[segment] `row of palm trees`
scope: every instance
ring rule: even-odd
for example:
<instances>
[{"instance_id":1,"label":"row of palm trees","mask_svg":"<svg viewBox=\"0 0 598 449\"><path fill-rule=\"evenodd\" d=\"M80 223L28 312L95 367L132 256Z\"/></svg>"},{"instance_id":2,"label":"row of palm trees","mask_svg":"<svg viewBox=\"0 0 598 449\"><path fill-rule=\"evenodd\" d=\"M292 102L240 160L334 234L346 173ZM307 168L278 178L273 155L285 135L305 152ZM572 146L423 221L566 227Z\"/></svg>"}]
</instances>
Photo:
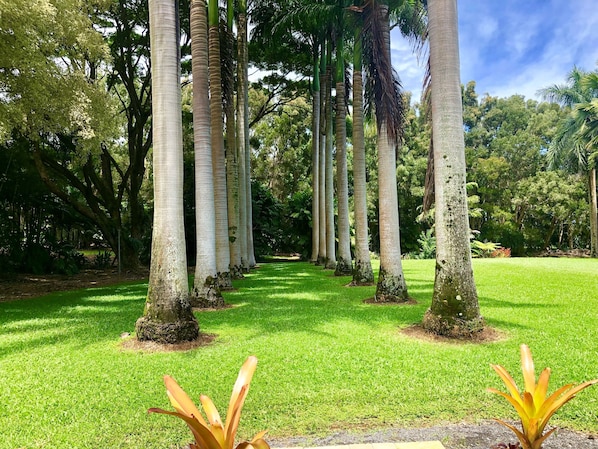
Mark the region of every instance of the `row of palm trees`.
<instances>
[{"instance_id":1,"label":"row of palm trees","mask_svg":"<svg viewBox=\"0 0 598 449\"><path fill-rule=\"evenodd\" d=\"M465 163L460 88L456 0L387 0L331 0L293 1L255 0L255 6L267 6L270 13L256 19L253 38L277 43L290 39L303 40L297 46L310 48L313 65L313 250L312 259L341 275L353 273L355 286L374 282L369 254L365 190L365 151L363 147L363 84L377 123L380 230L380 269L375 299L381 302L409 300L401 263L396 168L396 150L401 138L403 107L398 79L392 68L390 49L390 14L411 14L411 34L422 40L429 36L435 191L436 199L437 266L433 302L422 322L427 329L445 335L470 336L483 328L471 265L465 175ZM217 0L210 0L206 13L205 0L192 0L192 39L195 149L196 153L197 267L192 296L188 292L182 216L182 160L177 13L173 0L150 0L154 133L154 185L155 205L151 270L146 309L136 326L139 338L171 342L194 339L199 329L191 311L191 305L215 304L222 300L218 289L230 287L231 274L251 265L251 232L239 232L250 227L247 109L246 3L241 1L237 24L239 61L237 114L227 96L222 107L219 20ZM346 143L345 41L353 44L353 79L354 151L356 262L353 268L350 244ZM335 229L333 206L333 147L336 143L336 186L339 222ZM226 120L227 162L224 155L223 116ZM232 33L232 5L230 1L227 29ZM349 19L353 21L353 39L347 39ZM332 85L336 94L333 107Z\"/></svg>"},{"instance_id":2,"label":"row of palm trees","mask_svg":"<svg viewBox=\"0 0 598 449\"><path fill-rule=\"evenodd\" d=\"M474 334L483 327L471 265L468 216L465 186L465 163L457 39L457 1L429 1L426 6L421 1L342 0L294 2L289 9L280 8L257 26L257 34L279 42L283 39L302 39L312 51L314 60L312 169L313 177L313 208L312 261L333 269L338 276L353 273L353 285L372 284L374 279L369 256L365 183L365 156L363 142L363 75L365 71L366 101L372 104L377 124L379 203L380 269L375 296L376 302L404 302L409 300L408 290L402 270L396 178L396 150L401 138L403 108L399 82L392 68L390 52L390 16L401 25L401 31L421 46L429 36L432 89L431 102L434 145L437 238L439 246L434 301L424 320L424 326L437 333L461 336ZM346 163L345 98L345 43L353 45L353 114L355 265L351 262ZM335 91L337 224L335 229L332 211L332 151L331 126L333 118L331 97L332 85ZM346 33L349 28L355 30L353 35Z\"/></svg>"},{"instance_id":3,"label":"row of palm trees","mask_svg":"<svg viewBox=\"0 0 598 449\"><path fill-rule=\"evenodd\" d=\"M137 339L170 343L193 340L198 336L199 328L191 307L218 307L224 304L220 290L232 288L232 278L242 277L242 273L255 265L252 234L248 128L247 35L246 2L238 2L237 34L239 43L237 86L234 75L222 69L221 54L234 49L233 32L233 2L229 0L226 27L221 32L218 0L192 0L190 5L192 52L194 149L195 153L195 190L197 257L193 289L189 292L184 236L182 174L183 165L181 107L178 2L170 0L149 0L151 46L154 179L154 219L149 286L144 314L136 323ZM237 90L236 102L232 93Z\"/></svg>"}]
</instances>

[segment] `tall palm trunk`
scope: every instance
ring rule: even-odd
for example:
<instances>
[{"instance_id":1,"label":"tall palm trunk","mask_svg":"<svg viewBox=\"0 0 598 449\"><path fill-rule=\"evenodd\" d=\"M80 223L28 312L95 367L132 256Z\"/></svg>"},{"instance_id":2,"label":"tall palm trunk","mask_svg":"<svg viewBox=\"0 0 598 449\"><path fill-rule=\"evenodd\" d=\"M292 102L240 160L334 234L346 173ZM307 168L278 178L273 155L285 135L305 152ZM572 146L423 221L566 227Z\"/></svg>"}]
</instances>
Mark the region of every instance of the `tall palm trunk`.
<instances>
[{"instance_id":1,"label":"tall palm trunk","mask_svg":"<svg viewBox=\"0 0 598 449\"><path fill-rule=\"evenodd\" d=\"M353 163L354 197L355 245L355 266L353 272L353 280L351 285L373 285L374 279L369 249L369 237L367 215L366 163L365 156L363 91L362 60L362 29L359 25L355 31L353 81Z\"/></svg>"},{"instance_id":2,"label":"tall palm trunk","mask_svg":"<svg viewBox=\"0 0 598 449\"><path fill-rule=\"evenodd\" d=\"M253 239L253 229L252 206L251 172L251 163L249 141L249 118L248 101L246 101L245 108L245 134L246 138L245 143L245 171L246 193L247 241L248 263L250 268L256 267L257 263L256 263Z\"/></svg>"},{"instance_id":3,"label":"tall palm trunk","mask_svg":"<svg viewBox=\"0 0 598 449\"><path fill-rule=\"evenodd\" d=\"M376 302L403 302L409 299L407 287L402 270L398 206L398 198L396 178L396 145L389 139L387 125L385 121L379 126L377 139L378 147L379 209L380 259L380 268L375 297Z\"/></svg>"},{"instance_id":4,"label":"tall palm trunk","mask_svg":"<svg viewBox=\"0 0 598 449\"><path fill-rule=\"evenodd\" d=\"M224 301L217 285L214 188L212 174L212 166L208 66L207 12L205 0L192 0L191 7L190 23L192 43L191 47L192 55L193 89L193 120L195 159L195 196L196 218L196 267L191 302L194 307L223 307Z\"/></svg>"},{"instance_id":5,"label":"tall palm trunk","mask_svg":"<svg viewBox=\"0 0 598 449\"><path fill-rule=\"evenodd\" d=\"M319 56L316 49L316 54L314 58L314 70L312 94L312 250L311 261L315 263L319 262L320 238L320 205L319 201L320 197L320 178L322 175L320 171L319 145L320 127L320 93L319 70Z\"/></svg>"},{"instance_id":6,"label":"tall palm trunk","mask_svg":"<svg viewBox=\"0 0 598 449\"><path fill-rule=\"evenodd\" d=\"M152 235L152 252L148 292L143 316L136 321L137 339L169 343L194 340L198 336L199 326L192 312L189 297L183 214L183 166L179 36L177 3L166 0L149 0L150 20L150 37L152 80L154 197L154 219Z\"/></svg>"},{"instance_id":7,"label":"tall palm trunk","mask_svg":"<svg viewBox=\"0 0 598 449\"><path fill-rule=\"evenodd\" d=\"M239 34L241 42L239 46L239 52L243 52L243 56L238 58L242 73L239 78L239 83L242 82L243 96L239 95L242 100L242 104L239 104L239 115L243 115L243 149L242 156L244 159L244 175L240 178L244 180L244 187L242 190L244 194L244 200L240 201L245 208L244 219L246 248L243 252L246 256L246 261L244 263L248 269L256 266L253 237L252 199L251 180L251 155L249 141L250 134L249 129L249 110L248 87L248 56L247 33L247 0L239 0Z\"/></svg>"},{"instance_id":8,"label":"tall palm trunk","mask_svg":"<svg viewBox=\"0 0 598 449\"><path fill-rule=\"evenodd\" d=\"M209 62L211 129L213 174L214 186L216 233L216 254L218 286L222 289L232 289L232 283L230 271L230 255L228 231L227 191L225 160L223 136L223 118L220 55L218 0L209 0Z\"/></svg>"},{"instance_id":9,"label":"tall palm trunk","mask_svg":"<svg viewBox=\"0 0 598 449\"><path fill-rule=\"evenodd\" d=\"M237 142L234 95L235 85L234 70L229 70L225 76L225 90L226 146L227 207L228 221L228 237L230 253L230 270L232 278L237 279L243 278L242 270L241 253L239 233L240 224L239 175L239 156ZM234 50L234 33L233 29L234 13L233 0L227 0L227 24L224 41L228 49L224 52L233 58Z\"/></svg>"},{"instance_id":10,"label":"tall palm trunk","mask_svg":"<svg viewBox=\"0 0 598 449\"><path fill-rule=\"evenodd\" d=\"M425 315L423 322L425 329L437 334L461 337L469 337L482 329L484 324L480 313L471 260L466 187L466 176L458 45L457 12L457 0L429 0L428 5L432 99L432 119L434 146L435 222L437 248L436 253L436 270L432 305Z\"/></svg>"},{"instance_id":11,"label":"tall palm trunk","mask_svg":"<svg viewBox=\"0 0 598 449\"><path fill-rule=\"evenodd\" d=\"M341 31L337 37L336 56L336 163L338 214L338 237L339 241L337 262L335 271L335 275L340 276L352 274L352 265L350 235L348 192L347 157L346 150L346 113L345 90L345 68L343 52L344 48L344 41Z\"/></svg>"},{"instance_id":12,"label":"tall palm trunk","mask_svg":"<svg viewBox=\"0 0 598 449\"><path fill-rule=\"evenodd\" d=\"M598 202L596 186L596 169L593 165L589 170L589 182L590 204L590 230L591 238L590 257L598 257Z\"/></svg>"},{"instance_id":13,"label":"tall palm trunk","mask_svg":"<svg viewBox=\"0 0 598 449\"><path fill-rule=\"evenodd\" d=\"M319 227L319 242L318 265L326 266L327 257L327 242L326 209L326 114L326 93L328 89L326 74L327 65L326 56L326 45L322 42L322 52L320 68L320 113L319 136L319 218L320 222Z\"/></svg>"},{"instance_id":14,"label":"tall palm trunk","mask_svg":"<svg viewBox=\"0 0 598 449\"><path fill-rule=\"evenodd\" d=\"M333 165L333 130L332 123L333 111L331 93L332 78L331 59L331 51L332 45L328 41L327 58L328 57L326 75L327 79L325 96L326 94L326 137L325 148L326 152L325 161L326 164L325 169L326 215L326 263L325 268L334 270L336 267L336 255L335 246L336 240L335 236L334 215L334 188Z\"/></svg>"},{"instance_id":15,"label":"tall palm trunk","mask_svg":"<svg viewBox=\"0 0 598 449\"><path fill-rule=\"evenodd\" d=\"M241 260L243 271L247 272L249 268L247 241L247 196L246 163L245 156L248 149L248 137L246 134L246 125L247 121L246 112L246 108L248 100L248 66L247 43L247 5L246 0L239 0L238 6L239 10L237 22L237 49L238 53L237 70L237 138L239 169L239 233Z\"/></svg>"},{"instance_id":16,"label":"tall palm trunk","mask_svg":"<svg viewBox=\"0 0 598 449\"><path fill-rule=\"evenodd\" d=\"M409 299L407 287L403 272L401 258L398 199L396 173L396 153L397 139L390 136L397 134L389 129L388 122L377 104L376 116L378 123L378 166L379 188L379 224L380 246L380 267L375 297L376 302L403 302ZM382 44L381 60L390 65L390 34L388 5L378 4L374 14L379 25Z\"/></svg>"}]
</instances>

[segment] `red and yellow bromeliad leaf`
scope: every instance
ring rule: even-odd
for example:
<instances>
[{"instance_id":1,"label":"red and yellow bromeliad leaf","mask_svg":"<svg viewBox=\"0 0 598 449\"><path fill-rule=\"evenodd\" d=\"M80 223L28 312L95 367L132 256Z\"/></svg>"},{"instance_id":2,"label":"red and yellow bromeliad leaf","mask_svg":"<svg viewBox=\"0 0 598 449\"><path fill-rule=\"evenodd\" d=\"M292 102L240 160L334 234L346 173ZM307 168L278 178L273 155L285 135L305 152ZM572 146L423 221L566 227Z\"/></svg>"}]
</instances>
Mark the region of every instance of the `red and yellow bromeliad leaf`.
<instances>
[{"instance_id":1,"label":"red and yellow bromeliad leaf","mask_svg":"<svg viewBox=\"0 0 598 449\"><path fill-rule=\"evenodd\" d=\"M171 376L166 375L164 378L164 382L167 390L167 394L174 408L181 413L185 414L188 416L193 416L207 427L207 425L203 419L201 413L194 403L185 392Z\"/></svg>"},{"instance_id":2,"label":"red and yellow bromeliad leaf","mask_svg":"<svg viewBox=\"0 0 598 449\"><path fill-rule=\"evenodd\" d=\"M197 443L204 449L220 449L220 445L210 430L196 419L195 416L188 416L182 413L174 412L169 411L157 408L151 408L147 411L150 413L159 413L178 417L186 422L192 432Z\"/></svg>"},{"instance_id":3,"label":"red and yellow bromeliad leaf","mask_svg":"<svg viewBox=\"0 0 598 449\"><path fill-rule=\"evenodd\" d=\"M521 365L524 381L525 391L526 391L532 394L535 392L536 387L535 370L533 360L530 349L526 344L522 344L520 348L521 358Z\"/></svg>"},{"instance_id":4,"label":"red and yellow bromeliad leaf","mask_svg":"<svg viewBox=\"0 0 598 449\"><path fill-rule=\"evenodd\" d=\"M505 368L499 365L490 365L497 373L501 378L514 399L518 401L522 405L523 403L517 386L515 382L508 372L507 372Z\"/></svg>"},{"instance_id":5,"label":"red and yellow bromeliad leaf","mask_svg":"<svg viewBox=\"0 0 598 449\"><path fill-rule=\"evenodd\" d=\"M548 388L549 380L551 372L550 368L545 368L539 376L537 385L535 390L533 394L534 398L534 402L538 410L544 402L545 402Z\"/></svg>"},{"instance_id":6,"label":"red and yellow bromeliad leaf","mask_svg":"<svg viewBox=\"0 0 598 449\"><path fill-rule=\"evenodd\" d=\"M244 385L241 389L240 393L237 397L237 401L232 407L229 411L229 416L227 416L227 420L225 429L227 441L228 441L229 445L227 449L232 449L235 436L239 425L242 407L245 396L246 396L249 385Z\"/></svg>"},{"instance_id":7,"label":"red and yellow bromeliad leaf","mask_svg":"<svg viewBox=\"0 0 598 449\"><path fill-rule=\"evenodd\" d=\"M201 395L200 400L203 408L206 414L208 421L210 425L210 429L215 438L223 449L227 447L225 435L222 422L219 414L213 402L209 397L205 395Z\"/></svg>"},{"instance_id":8,"label":"red and yellow bromeliad leaf","mask_svg":"<svg viewBox=\"0 0 598 449\"><path fill-rule=\"evenodd\" d=\"M232 392L226 419L226 423L223 424L220 416L215 406L209 397L202 395L200 399L209 424L204 420L201 413L194 403L171 376L163 376L169 399L176 412L172 412L156 408L152 408L147 411L151 412L160 413L179 417L185 421L194 435L196 442L189 446L193 449L233 449L234 441L239 424L242 408L248 392L249 386L257 365L257 357L249 356L240 370ZM270 449L268 444L263 438L266 430L255 435L251 442L243 442L236 448L243 449Z\"/></svg>"},{"instance_id":9,"label":"red and yellow bromeliad leaf","mask_svg":"<svg viewBox=\"0 0 598 449\"><path fill-rule=\"evenodd\" d=\"M489 387L488 391L498 394L506 398L515 409L521 419L522 431L500 420L496 420L510 429L517 435L524 449L540 449L542 444L554 429L543 434L545 427L552 416L557 410L574 397L577 393L591 385L598 383L598 379L586 382L577 386L570 384L561 387L547 398L548 385L551 372L549 368L545 368L540 375L536 384L534 365L530 349L525 345L521 345L521 364L525 387L522 394L520 393L515 382L508 372L501 365L492 365L492 367L502 379L511 395Z\"/></svg>"}]
</instances>

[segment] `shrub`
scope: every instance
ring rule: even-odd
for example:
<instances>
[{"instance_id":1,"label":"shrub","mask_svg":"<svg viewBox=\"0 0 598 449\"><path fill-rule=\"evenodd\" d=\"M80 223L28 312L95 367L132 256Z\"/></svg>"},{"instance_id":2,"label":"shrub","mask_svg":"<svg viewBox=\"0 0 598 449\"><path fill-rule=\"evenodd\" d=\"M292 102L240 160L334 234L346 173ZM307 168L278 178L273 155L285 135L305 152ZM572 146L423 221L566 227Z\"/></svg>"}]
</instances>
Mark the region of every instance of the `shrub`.
<instances>
[{"instance_id":1,"label":"shrub","mask_svg":"<svg viewBox=\"0 0 598 449\"><path fill-rule=\"evenodd\" d=\"M554 428L544 434L544 429L552 415L562 406L574 397L580 391L598 382L598 378L576 386L568 384L558 389L551 395L547 395L548 385L551 372L549 368L545 368L540 375L536 384L534 365L531 352L527 345L522 344L520 348L521 358L521 365L524 381L524 391L520 392L514 380L501 365L492 365L492 367L502 379L511 395L489 387L488 391L503 396L515 409L520 417L522 429L521 431L512 425L498 419L496 421L510 429L515 433L524 449L541 449L543 442L557 429Z\"/></svg>"}]
</instances>

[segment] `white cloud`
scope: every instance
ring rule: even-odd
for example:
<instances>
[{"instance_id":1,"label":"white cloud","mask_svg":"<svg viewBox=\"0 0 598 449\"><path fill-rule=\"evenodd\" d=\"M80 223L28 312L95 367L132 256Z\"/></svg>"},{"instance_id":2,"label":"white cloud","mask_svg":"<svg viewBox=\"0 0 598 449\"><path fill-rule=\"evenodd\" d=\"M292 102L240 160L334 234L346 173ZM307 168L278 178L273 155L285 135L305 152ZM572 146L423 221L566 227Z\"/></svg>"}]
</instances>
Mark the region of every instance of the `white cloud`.
<instances>
[{"instance_id":1,"label":"white cloud","mask_svg":"<svg viewBox=\"0 0 598 449\"><path fill-rule=\"evenodd\" d=\"M492 17L487 16L481 18L475 26L475 33L476 37L483 40L487 40L495 34L497 30L499 25L497 20Z\"/></svg>"},{"instance_id":2,"label":"white cloud","mask_svg":"<svg viewBox=\"0 0 598 449\"><path fill-rule=\"evenodd\" d=\"M536 93L538 89L551 85L565 82L567 74L575 64L586 70L594 70L598 61L598 48L595 37L598 26L598 9L594 0L577 0L570 2L559 0L529 0L523 3L515 0L482 2L478 0L460 0L459 6L460 22L461 82L476 81L478 93L502 97L518 94L537 99ZM414 99L419 98L423 69L412 55L408 43L400 41L400 37L397 32L393 37L393 62L402 79L405 89L414 92Z\"/></svg>"},{"instance_id":3,"label":"white cloud","mask_svg":"<svg viewBox=\"0 0 598 449\"><path fill-rule=\"evenodd\" d=\"M424 71L424 67L425 61L418 61L417 57L414 53L412 47L408 41L402 37L399 31L395 29L391 33L391 56L393 65L399 76L404 90L411 92L413 101L419 101L421 94Z\"/></svg>"}]
</instances>

